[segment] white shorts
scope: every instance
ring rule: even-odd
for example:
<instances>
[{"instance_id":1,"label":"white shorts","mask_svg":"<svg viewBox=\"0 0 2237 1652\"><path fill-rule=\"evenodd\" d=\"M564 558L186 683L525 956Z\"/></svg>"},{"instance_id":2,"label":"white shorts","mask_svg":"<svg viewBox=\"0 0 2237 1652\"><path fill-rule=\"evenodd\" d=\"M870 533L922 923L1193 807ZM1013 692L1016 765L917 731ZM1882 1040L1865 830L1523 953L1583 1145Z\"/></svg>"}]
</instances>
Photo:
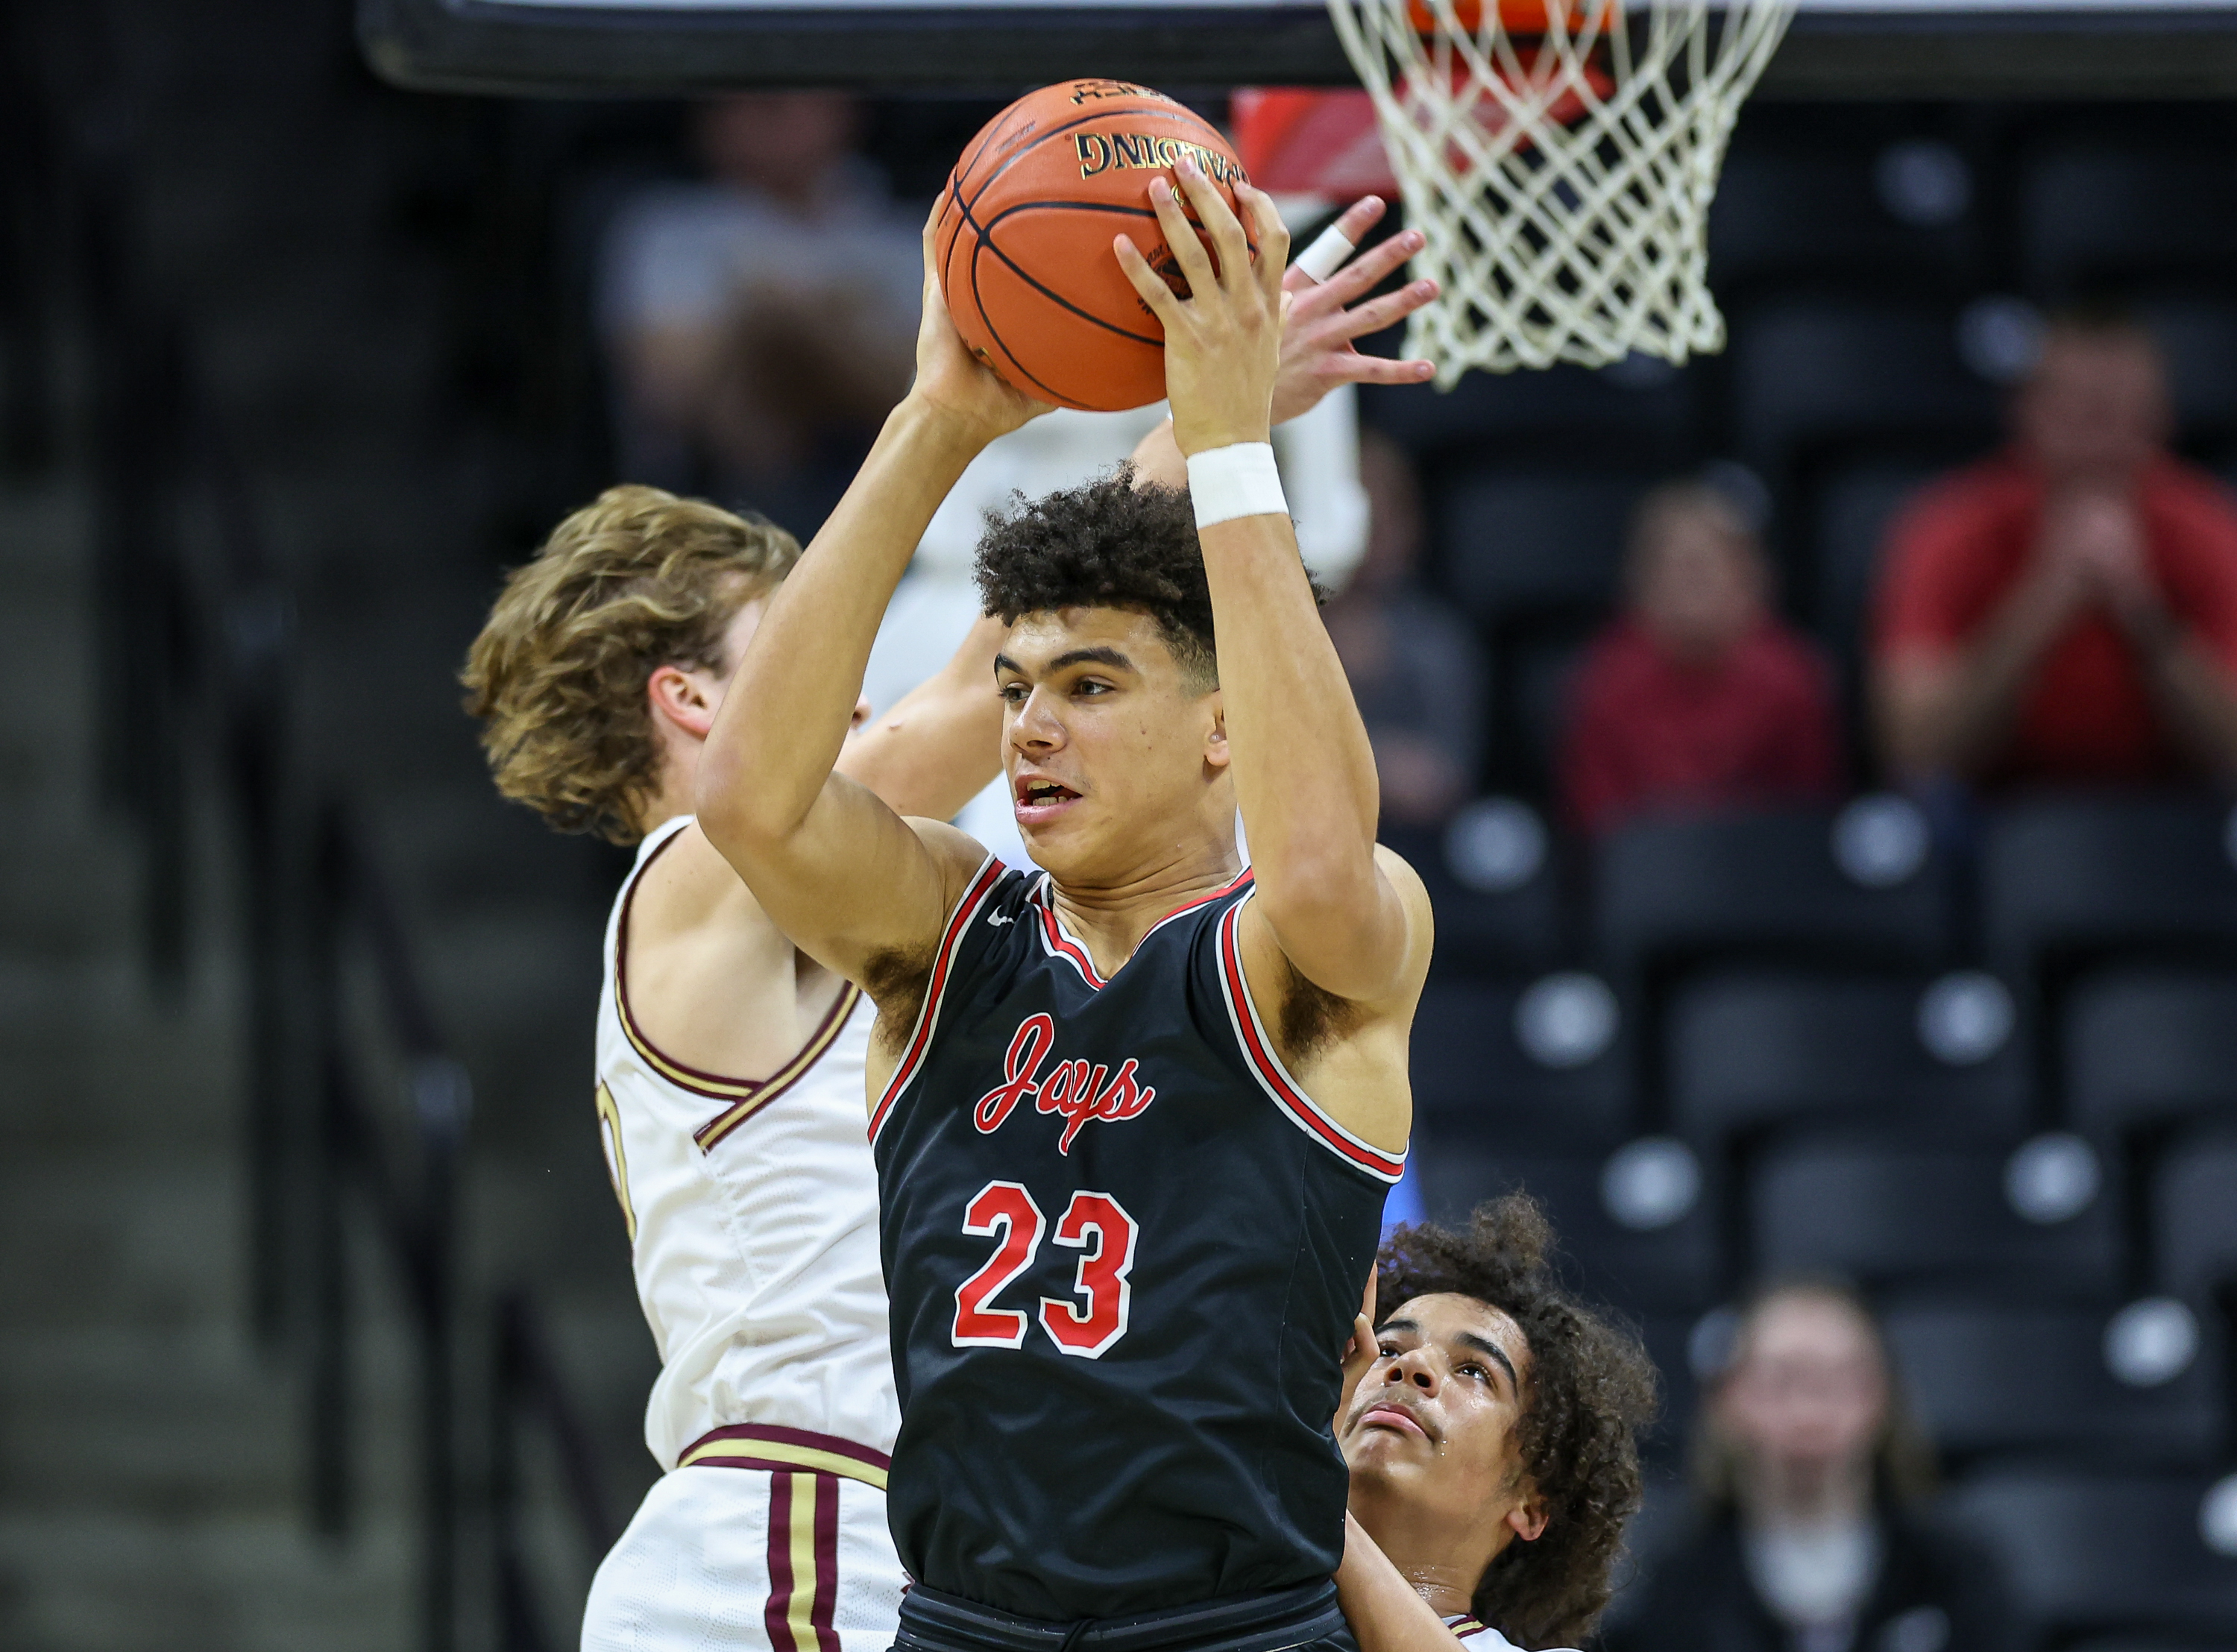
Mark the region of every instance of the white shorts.
<instances>
[{"instance_id":1,"label":"white shorts","mask_svg":"<svg viewBox=\"0 0 2237 1652\"><path fill-rule=\"evenodd\" d=\"M672 1471L656 1484L593 1579L584 1622L582 1652L701 1652L715 1647L763 1652L890 1652L906 1580L888 1532L885 1495L868 1484L828 1473L694 1465Z\"/></svg>"}]
</instances>

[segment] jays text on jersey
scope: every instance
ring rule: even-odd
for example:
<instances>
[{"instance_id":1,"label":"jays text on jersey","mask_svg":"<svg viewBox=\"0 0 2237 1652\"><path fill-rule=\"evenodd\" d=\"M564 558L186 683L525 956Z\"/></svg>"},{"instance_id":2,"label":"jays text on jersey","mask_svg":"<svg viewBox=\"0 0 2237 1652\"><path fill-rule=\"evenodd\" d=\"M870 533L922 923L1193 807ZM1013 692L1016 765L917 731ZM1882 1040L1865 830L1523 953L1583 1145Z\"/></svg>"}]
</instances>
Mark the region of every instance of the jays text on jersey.
<instances>
[{"instance_id":1,"label":"jays text on jersey","mask_svg":"<svg viewBox=\"0 0 2237 1652\"><path fill-rule=\"evenodd\" d=\"M1248 993L1236 940L1250 874L1166 916L1109 981L1058 918L1047 877L1006 871L990 857L948 925L920 1015L872 1121L902 1424L894 1455L888 1507L903 1563L932 1588L1046 1622L1104 1618L1329 1579L1340 1558L1348 1475L1330 1433L1343 1348L1378 1239L1382 1199L1404 1162L1350 1135L1314 1104L1286 1072Z\"/></svg>"}]
</instances>

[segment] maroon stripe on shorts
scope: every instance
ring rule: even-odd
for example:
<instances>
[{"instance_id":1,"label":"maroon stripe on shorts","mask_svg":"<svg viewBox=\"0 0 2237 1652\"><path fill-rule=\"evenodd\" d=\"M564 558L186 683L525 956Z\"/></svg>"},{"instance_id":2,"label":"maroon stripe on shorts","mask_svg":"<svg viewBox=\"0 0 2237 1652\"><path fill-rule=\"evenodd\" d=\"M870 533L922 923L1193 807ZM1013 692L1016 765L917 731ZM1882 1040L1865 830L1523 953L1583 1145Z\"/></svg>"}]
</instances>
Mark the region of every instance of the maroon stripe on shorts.
<instances>
[{"instance_id":1,"label":"maroon stripe on shorts","mask_svg":"<svg viewBox=\"0 0 2237 1652\"><path fill-rule=\"evenodd\" d=\"M819 1474L815 1477L816 1501L814 1532L815 1583L810 1616L816 1636L819 1652L841 1652L841 1642L833 1624L838 1587L837 1549L841 1483L836 1475Z\"/></svg>"},{"instance_id":2,"label":"maroon stripe on shorts","mask_svg":"<svg viewBox=\"0 0 2237 1652\"><path fill-rule=\"evenodd\" d=\"M764 1609L764 1623L773 1652L793 1652L793 1632L789 1620L795 1588L792 1558L792 1504L797 1473L789 1471L772 1474L768 1530L768 1570L770 1588Z\"/></svg>"}]
</instances>

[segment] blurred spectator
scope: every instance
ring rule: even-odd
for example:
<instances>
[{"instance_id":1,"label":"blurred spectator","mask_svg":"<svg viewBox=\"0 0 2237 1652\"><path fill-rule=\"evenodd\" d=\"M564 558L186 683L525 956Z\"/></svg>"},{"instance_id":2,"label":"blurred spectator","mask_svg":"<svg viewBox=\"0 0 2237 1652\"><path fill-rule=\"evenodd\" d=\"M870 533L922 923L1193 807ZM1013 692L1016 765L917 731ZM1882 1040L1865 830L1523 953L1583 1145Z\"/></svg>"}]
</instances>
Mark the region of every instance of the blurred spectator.
<instances>
[{"instance_id":1,"label":"blurred spectator","mask_svg":"<svg viewBox=\"0 0 2237 1652\"><path fill-rule=\"evenodd\" d=\"M1626 570L1627 609L1592 645L1573 687L1561 763L1565 807L1573 823L1596 834L1642 813L1665 810L1747 806L1831 797L1839 785L1840 757L1830 670L1812 643L1782 622L1769 607L1770 570L1756 537L1730 499L1705 484L1673 484L1648 494L1633 517Z\"/></svg>"},{"instance_id":2,"label":"blurred spectator","mask_svg":"<svg viewBox=\"0 0 2237 1652\"><path fill-rule=\"evenodd\" d=\"M861 122L858 102L838 92L787 91L725 96L696 110L695 133L706 181L654 186L625 205L614 220L604 252L601 318L617 383L620 468L630 479L723 495L763 511L805 540L835 502L885 415L907 385L922 279L917 215L894 206L876 171L855 151Z\"/></svg>"},{"instance_id":3,"label":"blurred spectator","mask_svg":"<svg viewBox=\"0 0 2237 1652\"><path fill-rule=\"evenodd\" d=\"M1805 1284L1771 1289L1743 1314L1725 1372L1706 1397L1694 1444L1698 1523L1686 1539L1659 1557L1638 1587L1644 1598L1613 1641L1614 1652L2002 1652L2010 1640L2009 1615L1992 1563L1970 1543L1926 1521L1918 1511L1933 1480L1930 1452L1900 1407L1877 1326L1860 1301L1837 1286Z\"/></svg>"},{"instance_id":4,"label":"blurred spectator","mask_svg":"<svg viewBox=\"0 0 2237 1652\"><path fill-rule=\"evenodd\" d=\"M1439 825L1472 793L1480 766L1485 671L1478 642L1465 617L1414 579L1425 527L1418 483L1409 457L1389 438L1366 431L1359 438L1359 473L1369 505L1366 550L1351 578L1324 611L1329 629L1349 677L1376 756L1383 820L1403 827Z\"/></svg>"},{"instance_id":5,"label":"blurred spectator","mask_svg":"<svg viewBox=\"0 0 2237 1652\"><path fill-rule=\"evenodd\" d=\"M1899 519L1890 536L1878 602L1876 686L1880 730L1890 765L1915 775L1950 773L1980 784L2152 782L2201 775L2237 777L2237 504L2217 484L2164 451L2171 419L2162 358L2143 328L2112 315L2080 313L2053 323L2035 371L2015 400L2010 448L1935 485Z\"/></svg>"}]
</instances>

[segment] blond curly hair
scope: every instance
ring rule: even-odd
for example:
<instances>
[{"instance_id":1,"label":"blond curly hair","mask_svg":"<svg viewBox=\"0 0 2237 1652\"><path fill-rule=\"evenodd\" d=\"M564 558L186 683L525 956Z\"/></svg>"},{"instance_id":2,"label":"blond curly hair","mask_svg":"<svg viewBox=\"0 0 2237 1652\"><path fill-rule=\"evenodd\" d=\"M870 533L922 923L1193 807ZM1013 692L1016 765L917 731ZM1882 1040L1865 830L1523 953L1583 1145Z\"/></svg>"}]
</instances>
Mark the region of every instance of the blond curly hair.
<instances>
[{"instance_id":1,"label":"blond curly hair","mask_svg":"<svg viewBox=\"0 0 2237 1652\"><path fill-rule=\"evenodd\" d=\"M797 540L776 526L646 486L617 486L563 520L532 561L511 572L461 672L467 712L483 722L481 741L501 794L533 808L560 832L591 833L625 846L643 836L638 814L660 786L659 754L645 691L658 666L723 670L723 635L742 606L780 583L801 555Z\"/></svg>"}]
</instances>

